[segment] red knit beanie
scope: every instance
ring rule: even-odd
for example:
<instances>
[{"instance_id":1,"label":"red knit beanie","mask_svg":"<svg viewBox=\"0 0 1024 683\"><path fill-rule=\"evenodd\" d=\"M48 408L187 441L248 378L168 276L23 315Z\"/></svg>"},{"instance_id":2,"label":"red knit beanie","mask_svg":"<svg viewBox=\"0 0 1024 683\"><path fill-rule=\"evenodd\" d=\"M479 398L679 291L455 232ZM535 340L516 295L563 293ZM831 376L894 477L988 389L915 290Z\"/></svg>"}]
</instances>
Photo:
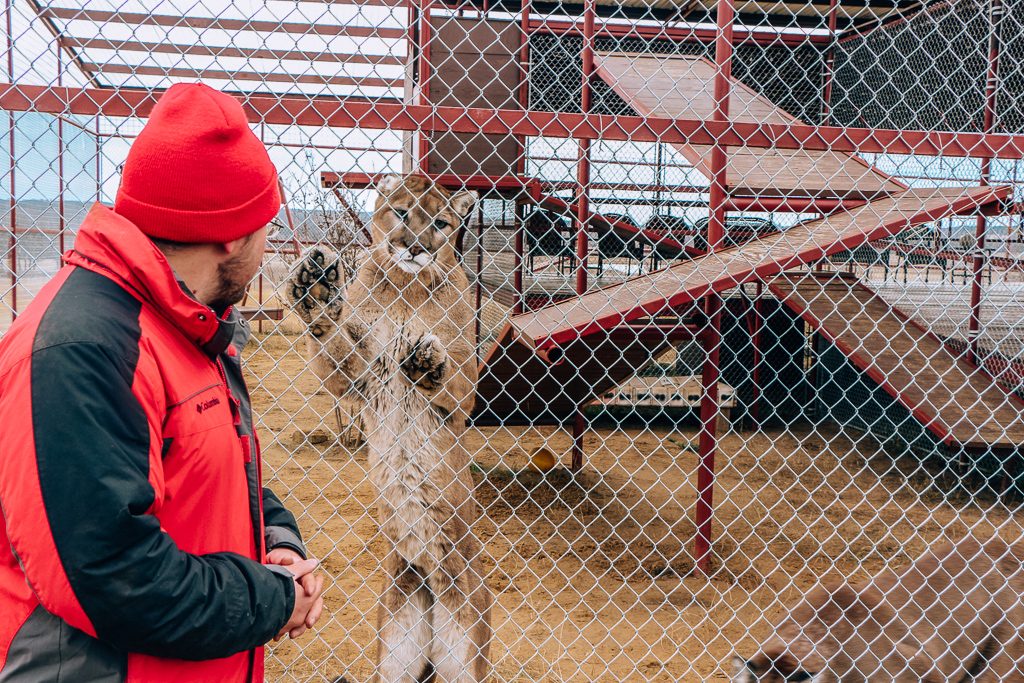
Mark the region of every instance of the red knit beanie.
<instances>
[{"instance_id":1,"label":"red knit beanie","mask_svg":"<svg viewBox=\"0 0 1024 683\"><path fill-rule=\"evenodd\" d=\"M132 222L150 237L186 243L224 243L243 237L265 226L278 213L281 203L276 170L263 144L252 132L240 103L234 98L202 84L175 84L162 95L128 153L113 210Z\"/></svg>"}]
</instances>

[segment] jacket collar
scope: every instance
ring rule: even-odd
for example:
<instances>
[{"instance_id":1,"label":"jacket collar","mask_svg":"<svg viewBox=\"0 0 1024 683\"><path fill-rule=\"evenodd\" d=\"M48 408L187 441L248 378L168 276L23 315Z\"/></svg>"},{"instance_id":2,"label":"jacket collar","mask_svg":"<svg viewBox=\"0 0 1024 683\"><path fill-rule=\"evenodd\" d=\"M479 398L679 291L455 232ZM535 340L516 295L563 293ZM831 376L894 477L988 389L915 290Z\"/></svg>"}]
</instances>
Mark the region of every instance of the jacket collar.
<instances>
[{"instance_id":1,"label":"jacket collar","mask_svg":"<svg viewBox=\"0 0 1024 683\"><path fill-rule=\"evenodd\" d=\"M84 220L77 234L74 249L63 255L66 263L98 273L117 282L141 301L149 304L165 317L187 337L211 357L215 357L226 350L236 336L237 313L231 308L222 319L209 307L193 298L177 280L163 253L131 222L98 202L92 208Z\"/></svg>"}]
</instances>

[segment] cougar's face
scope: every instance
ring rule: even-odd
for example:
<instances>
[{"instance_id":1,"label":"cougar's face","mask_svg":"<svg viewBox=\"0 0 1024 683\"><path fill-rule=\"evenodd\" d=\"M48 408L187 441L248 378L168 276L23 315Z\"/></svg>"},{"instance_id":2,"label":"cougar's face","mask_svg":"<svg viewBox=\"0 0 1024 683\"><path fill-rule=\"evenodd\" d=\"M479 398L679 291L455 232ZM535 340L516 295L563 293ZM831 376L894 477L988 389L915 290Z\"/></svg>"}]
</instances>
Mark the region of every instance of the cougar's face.
<instances>
[{"instance_id":1,"label":"cougar's face","mask_svg":"<svg viewBox=\"0 0 1024 683\"><path fill-rule=\"evenodd\" d=\"M374 241L386 251L391 262L399 269L413 276L438 266L450 268L456 264L455 240L463 220L471 211L477 200L477 193L465 191L453 195L420 176L386 176L378 185L379 194L374 215Z\"/></svg>"}]
</instances>

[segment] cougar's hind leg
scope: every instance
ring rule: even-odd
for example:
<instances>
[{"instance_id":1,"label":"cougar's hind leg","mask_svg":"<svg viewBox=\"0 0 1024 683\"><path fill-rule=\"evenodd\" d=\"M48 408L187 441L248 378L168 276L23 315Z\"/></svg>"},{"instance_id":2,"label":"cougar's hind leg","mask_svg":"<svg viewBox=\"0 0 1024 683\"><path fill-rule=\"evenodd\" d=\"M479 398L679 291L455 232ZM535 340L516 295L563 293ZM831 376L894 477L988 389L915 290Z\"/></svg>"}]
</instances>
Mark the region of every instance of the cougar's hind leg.
<instances>
[{"instance_id":1,"label":"cougar's hind leg","mask_svg":"<svg viewBox=\"0 0 1024 683\"><path fill-rule=\"evenodd\" d=\"M475 558L462 564L461 572L451 574L439 572L427 578L435 599L430 609L434 633L429 655L437 673L437 683L482 683L489 673L489 647L491 632L489 624L491 597L479 568L479 560Z\"/></svg>"},{"instance_id":2,"label":"cougar's hind leg","mask_svg":"<svg viewBox=\"0 0 1024 683\"><path fill-rule=\"evenodd\" d=\"M424 683L432 679L433 671L429 656L432 633L430 608L432 601L430 592L420 572L402 559L392 558L386 562L390 584L385 590L380 603L378 625L378 662L374 680L380 683Z\"/></svg>"}]
</instances>

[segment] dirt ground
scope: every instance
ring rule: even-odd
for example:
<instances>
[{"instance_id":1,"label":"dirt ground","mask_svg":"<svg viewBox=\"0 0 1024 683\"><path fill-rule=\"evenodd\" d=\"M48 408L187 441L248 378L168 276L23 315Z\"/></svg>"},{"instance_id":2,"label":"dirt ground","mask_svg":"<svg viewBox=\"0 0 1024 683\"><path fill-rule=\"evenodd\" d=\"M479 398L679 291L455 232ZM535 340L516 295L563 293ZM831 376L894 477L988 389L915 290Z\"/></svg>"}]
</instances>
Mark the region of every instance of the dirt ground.
<instances>
[{"instance_id":1,"label":"dirt ground","mask_svg":"<svg viewBox=\"0 0 1024 683\"><path fill-rule=\"evenodd\" d=\"M728 432L718 455L714 537L714 570L710 577L695 575L691 556L697 458L695 428L594 428L585 435L586 467L574 478L566 468L571 437L561 428L473 428L465 440L476 461L477 496L485 512L476 530L484 542L489 584L496 597L492 654L495 681L723 681L732 652L748 652L780 609L824 576L861 576L910 561L937 537L999 534L1012 541L1024 533L1019 518L995 501L929 488L927 473L832 431ZM272 647L268 659L268 681L332 681L341 673L354 683L369 680L373 664L375 603L384 579L376 564L382 544L372 517L374 494L366 478L366 454L343 446L332 400L305 366L298 336L271 334L259 338L246 354L265 454L267 482L297 511L309 545L330 575L326 616L313 634ZM541 444L562 456L562 466L544 476L526 469L527 453Z\"/></svg>"}]
</instances>

